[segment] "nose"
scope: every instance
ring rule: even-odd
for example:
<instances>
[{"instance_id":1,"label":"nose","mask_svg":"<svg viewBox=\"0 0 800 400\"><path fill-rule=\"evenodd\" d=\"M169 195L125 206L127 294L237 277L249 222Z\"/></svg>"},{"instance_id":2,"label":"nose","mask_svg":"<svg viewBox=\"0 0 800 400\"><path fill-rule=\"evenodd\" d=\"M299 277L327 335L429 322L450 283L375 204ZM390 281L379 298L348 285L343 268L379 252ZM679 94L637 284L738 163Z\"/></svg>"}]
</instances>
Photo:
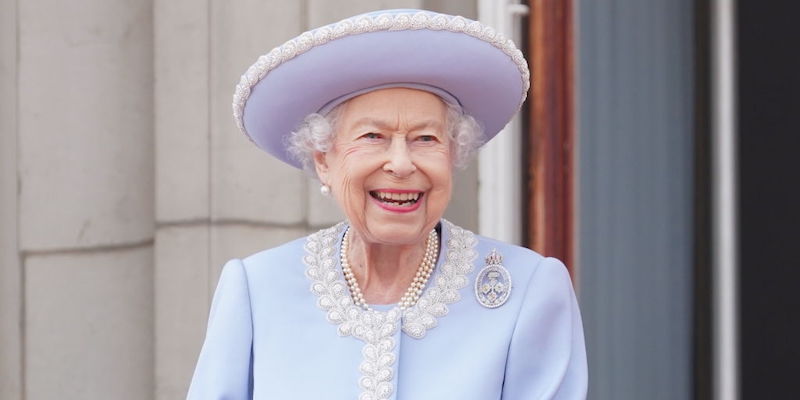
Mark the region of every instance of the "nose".
<instances>
[{"instance_id":1,"label":"nose","mask_svg":"<svg viewBox=\"0 0 800 400\"><path fill-rule=\"evenodd\" d=\"M387 160L383 167L383 170L397 177L403 178L412 174L417 169L413 161L412 161L408 146L404 137L402 138L393 138L388 153Z\"/></svg>"}]
</instances>

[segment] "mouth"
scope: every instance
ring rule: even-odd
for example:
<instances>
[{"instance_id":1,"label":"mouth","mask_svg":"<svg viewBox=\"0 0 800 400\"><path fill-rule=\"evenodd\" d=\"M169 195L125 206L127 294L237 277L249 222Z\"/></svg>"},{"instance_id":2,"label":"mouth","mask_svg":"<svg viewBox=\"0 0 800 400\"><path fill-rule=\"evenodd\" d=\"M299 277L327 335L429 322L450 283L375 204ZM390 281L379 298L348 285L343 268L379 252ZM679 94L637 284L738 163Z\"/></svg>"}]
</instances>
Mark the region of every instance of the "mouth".
<instances>
[{"instance_id":1,"label":"mouth","mask_svg":"<svg viewBox=\"0 0 800 400\"><path fill-rule=\"evenodd\" d=\"M410 211L416 209L424 195L424 192L419 191L391 190L375 190L373 191L368 191L371 197L378 202L378 204L387 209L394 211Z\"/></svg>"}]
</instances>

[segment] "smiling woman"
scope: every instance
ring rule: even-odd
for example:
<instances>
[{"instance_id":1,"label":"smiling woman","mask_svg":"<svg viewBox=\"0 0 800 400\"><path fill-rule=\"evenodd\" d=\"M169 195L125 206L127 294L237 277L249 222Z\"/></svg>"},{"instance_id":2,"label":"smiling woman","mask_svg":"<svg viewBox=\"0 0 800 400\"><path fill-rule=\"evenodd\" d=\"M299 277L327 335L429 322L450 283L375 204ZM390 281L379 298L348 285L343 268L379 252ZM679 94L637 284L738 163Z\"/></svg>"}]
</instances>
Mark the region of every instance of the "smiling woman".
<instances>
[{"instance_id":1,"label":"smiling woman","mask_svg":"<svg viewBox=\"0 0 800 400\"><path fill-rule=\"evenodd\" d=\"M390 88L363 94L343 104L332 146L328 152L315 153L316 170L321 182L331 187L331 192L343 209L350 223L358 233L354 236L355 242L376 243L387 245L405 245L422 243L427 235L440 220L449 202L452 189L452 168L451 141L446 132L446 107L440 98L428 92L414 89ZM408 202L408 193L417 193L418 201Z\"/></svg>"},{"instance_id":2,"label":"smiling woman","mask_svg":"<svg viewBox=\"0 0 800 400\"><path fill-rule=\"evenodd\" d=\"M525 60L513 44L477 22L427 11L397 10L362 15L305 33L262 57L243 76L234 96L234 116L241 130L261 148L293 166L304 168L319 179L323 193L330 194L348 220L296 241L226 264L214 300L207 334L188 396L193 399L252 398L277 399L583 399L586 392L586 364L581 321L568 273L561 262L522 248L481 237L441 219L451 199L454 167L464 165L477 148L497 134L519 108L527 93L529 74ZM378 60L369 64L351 63L353 59Z\"/></svg>"}]
</instances>

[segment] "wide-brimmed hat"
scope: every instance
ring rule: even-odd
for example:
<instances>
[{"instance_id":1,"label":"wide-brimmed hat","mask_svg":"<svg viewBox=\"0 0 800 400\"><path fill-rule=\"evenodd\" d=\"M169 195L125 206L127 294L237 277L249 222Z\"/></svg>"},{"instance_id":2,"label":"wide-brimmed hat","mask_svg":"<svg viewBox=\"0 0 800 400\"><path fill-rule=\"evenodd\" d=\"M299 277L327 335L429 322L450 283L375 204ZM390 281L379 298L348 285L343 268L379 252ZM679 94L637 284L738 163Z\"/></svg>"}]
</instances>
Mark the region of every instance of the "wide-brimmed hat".
<instances>
[{"instance_id":1,"label":"wide-brimmed hat","mask_svg":"<svg viewBox=\"0 0 800 400\"><path fill-rule=\"evenodd\" d=\"M381 88L392 87L409 87L428 91L438 95L446 101L458 103L465 112L473 116L484 129L484 142L495 136L510 120L525 100L529 86L530 73L522 53L512 41L490 27L469 19L429 11L404 9L373 12L356 16L303 33L260 57L243 75L233 97L233 114L238 126L257 146L290 165L301 168L300 162L292 157L287 150L287 137L308 114L330 110L333 106L357 95Z\"/></svg>"}]
</instances>

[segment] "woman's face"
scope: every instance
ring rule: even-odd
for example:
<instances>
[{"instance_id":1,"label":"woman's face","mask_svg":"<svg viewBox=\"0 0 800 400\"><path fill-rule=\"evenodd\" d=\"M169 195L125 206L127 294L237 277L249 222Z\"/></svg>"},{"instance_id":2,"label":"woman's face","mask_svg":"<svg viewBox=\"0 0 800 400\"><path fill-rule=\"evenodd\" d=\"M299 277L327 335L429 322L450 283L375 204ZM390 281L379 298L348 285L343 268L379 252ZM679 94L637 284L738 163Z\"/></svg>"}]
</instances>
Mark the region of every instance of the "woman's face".
<instances>
[{"instance_id":1,"label":"woman's face","mask_svg":"<svg viewBox=\"0 0 800 400\"><path fill-rule=\"evenodd\" d=\"M321 181L331 187L332 194L361 238L369 243L399 245L421 243L441 218L450 199L452 184L452 168L449 138L446 131L446 106L437 96L424 91L402 88L380 89L354 98L343 105L336 123L335 138L330 152L315 154L316 168Z\"/></svg>"}]
</instances>

